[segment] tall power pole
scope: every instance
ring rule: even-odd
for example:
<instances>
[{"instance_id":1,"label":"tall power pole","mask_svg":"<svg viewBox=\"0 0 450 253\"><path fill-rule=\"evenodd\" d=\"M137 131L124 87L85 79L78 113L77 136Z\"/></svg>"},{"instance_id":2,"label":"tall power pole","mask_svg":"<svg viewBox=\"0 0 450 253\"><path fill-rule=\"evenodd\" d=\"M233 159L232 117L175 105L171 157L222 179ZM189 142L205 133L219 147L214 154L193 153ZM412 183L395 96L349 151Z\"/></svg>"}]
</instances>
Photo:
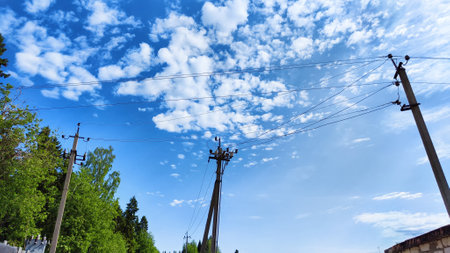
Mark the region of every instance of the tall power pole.
<instances>
[{"instance_id":1,"label":"tall power pole","mask_svg":"<svg viewBox=\"0 0 450 253\"><path fill-rule=\"evenodd\" d=\"M221 139L216 137L215 140L219 142L218 147L214 152L211 149L210 152L209 160L211 159L216 160L217 164L216 175L216 179L213 191L209 209L207 221L205 227L201 249L201 253L205 253L208 242L208 238L212 215L214 214L212 234L211 253L216 253L218 244L218 237L219 209L221 194L222 179L221 179L226 165L231 159L238 151L237 149L230 152L228 148L224 150L221 146Z\"/></svg>"},{"instance_id":2,"label":"tall power pole","mask_svg":"<svg viewBox=\"0 0 450 253\"><path fill-rule=\"evenodd\" d=\"M189 239L192 237L188 235L188 232L186 232L185 236L182 238L186 239L186 253L188 253L188 247Z\"/></svg>"},{"instance_id":3,"label":"tall power pole","mask_svg":"<svg viewBox=\"0 0 450 253\"><path fill-rule=\"evenodd\" d=\"M61 225L67 197L68 190L72 172L73 165L78 159L77 150L76 152L77 147L78 139L84 139L84 137L79 137L79 130L80 122L77 125L77 131L75 136L69 136L69 138L74 138L73 144L69 159L69 163L65 180L60 203L54 230L51 243L50 253L55 253L57 245ZM85 156L86 155L82 156L82 160L85 160ZM86 139L89 141L89 138ZM64 134L63 137L64 139Z\"/></svg>"},{"instance_id":4,"label":"tall power pole","mask_svg":"<svg viewBox=\"0 0 450 253\"><path fill-rule=\"evenodd\" d=\"M411 86L404 67L403 66L403 62L401 62L397 65L393 59L391 54L387 55L392 61L396 69L396 72L394 78L395 80L399 76L402 84L409 103L409 105L403 105L401 109L402 111L411 110L413 115L419 132L424 146L436 180L447 211L450 217L450 190L438 157L425 123L420 109ZM409 56L405 56L405 60L407 61L411 58Z\"/></svg>"}]
</instances>

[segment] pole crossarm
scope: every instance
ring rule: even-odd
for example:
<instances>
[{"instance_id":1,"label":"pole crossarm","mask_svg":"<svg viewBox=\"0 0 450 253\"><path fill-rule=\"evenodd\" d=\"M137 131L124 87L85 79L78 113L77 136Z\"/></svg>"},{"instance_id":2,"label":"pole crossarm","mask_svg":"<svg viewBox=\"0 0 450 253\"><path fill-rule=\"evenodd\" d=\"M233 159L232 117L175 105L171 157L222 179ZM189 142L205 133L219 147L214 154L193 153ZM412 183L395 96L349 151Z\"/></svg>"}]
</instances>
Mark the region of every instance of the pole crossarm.
<instances>
[{"instance_id":1,"label":"pole crossarm","mask_svg":"<svg viewBox=\"0 0 450 253\"><path fill-rule=\"evenodd\" d=\"M404 104L401 108L401 111L411 110L424 146L429 161L431 166L442 197L448 214L450 218L450 190L438 157L431 138L424 120L418 103L405 70L403 62L401 62L397 65L393 58L391 54L387 55L391 60L396 70L394 77L396 81L399 76L408 101L409 105ZM410 58L409 56L405 56L406 63Z\"/></svg>"}]
</instances>

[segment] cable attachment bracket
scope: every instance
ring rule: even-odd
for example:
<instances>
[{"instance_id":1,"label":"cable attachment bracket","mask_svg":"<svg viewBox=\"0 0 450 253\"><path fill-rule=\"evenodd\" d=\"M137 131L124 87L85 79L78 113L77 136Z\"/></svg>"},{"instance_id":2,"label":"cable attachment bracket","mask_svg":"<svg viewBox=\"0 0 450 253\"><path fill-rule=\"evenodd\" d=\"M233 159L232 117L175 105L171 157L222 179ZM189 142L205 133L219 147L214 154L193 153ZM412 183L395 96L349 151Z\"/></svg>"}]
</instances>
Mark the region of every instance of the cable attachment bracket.
<instances>
[{"instance_id":1,"label":"cable attachment bracket","mask_svg":"<svg viewBox=\"0 0 450 253\"><path fill-rule=\"evenodd\" d=\"M401 102L398 98L397 100L390 103L397 105L401 105Z\"/></svg>"},{"instance_id":2,"label":"cable attachment bracket","mask_svg":"<svg viewBox=\"0 0 450 253\"><path fill-rule=\"evenodd\" d=\"M411 108L413 107L421 105L419 104L421 103L418 103L410 105L403 104L401 108L401 111L405 111L413 109Z\"/></svg>"}]
</instances>

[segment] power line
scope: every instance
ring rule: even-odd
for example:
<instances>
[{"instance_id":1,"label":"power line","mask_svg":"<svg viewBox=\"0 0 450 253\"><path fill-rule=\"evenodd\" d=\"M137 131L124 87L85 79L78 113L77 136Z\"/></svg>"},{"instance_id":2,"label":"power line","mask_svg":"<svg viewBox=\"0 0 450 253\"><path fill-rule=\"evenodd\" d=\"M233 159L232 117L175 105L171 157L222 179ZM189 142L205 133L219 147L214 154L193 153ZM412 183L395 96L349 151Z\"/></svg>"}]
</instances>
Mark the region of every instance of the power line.
<instances>
[{"instance_id":1,"label":"power line","mask_svg":"<svg viewBox=\"0 0 450 253\"><path fill-rule=\"evenodd\" d=\"M337 60L331 61L313 62L301 64L290 64L269 66L257 68L252 68L236 69L217 71L206 72L190 73L168 75L156 76L152 77L132 78L111 79L107 80L101 80L82 82L59 83L36 86L26 86L16 87L12 89L43 89L59 87L63 88L66 87L87 86L104 83L116 83L149 81L167 80L200 77L205 77L221 75L227 75L249 73L269 72L273 71L295 69L311 67L315 67L319 65L334 66L346 65L362 63L373 61L374 58L379 60L384 57L368 57L366 58L361 58Z\"/></svg>"},{"instance_id":2,"label":"power line","mask_svg":"<svg viewBox=\"0 0 450 253\"><path fill-rule=\"evenodd\" d=\"M383 61L383 63L370 70L361 76L351 83L345 86L344 87L343 89L338 92L333 94L320 102L299 114L294 117L292 117L287 121L282 123L275 127L265 131L261 134L254 138L255 139L256 139L262 136L279 129L284 126L297 119L301 116L306 114L307 113L312 111L321 105L342 93L348 88L352 86L371 73L382 66L383 66L387 59ZM245 141L241 143L239 144L242 144L251 141Z\"/></svg>"},{"instance_id":3,"label":"power line","mask_svg":"<svg viewBox=\"0 0 450 253\"><path fill-rule=\"evenodd\" d=\"M437 57L421 56L410 56L410 58L422 59L437 60L450 60L450 57Z\"/></svg>"},{"instance_id":4,"label":"power line","mask_svg":"<svg viewBox=\"0 0 450 253\"><path fill-rule=\"evenodd\" d=\"M149 138L131 139L127 139L109 138L97 138L93 137L89 139L93 141L98 141L117 142L131 142L129 143L136 142L181 142L186 140L172 139L167 139Z\"/></svg>"},{"instance_id":5,"label":"power line","mask_svg":"<svg viewBox=\"0 0 450 253\"><path fill-rule=\"evenodd\" d=\"M354 103L324 118L312 124L313 125L318 123L322 121L324 121L337 115L344 111L349 109L354 106L371 97L383 90L391 86L390 84L372 92L368 95ZM298 125L297 123L296 125Z\"/></svg>"},{"instance_id":6,"label":"power line","mask_svg":"<svg viewBox=\"0 0 450 253\"><path fill-rule=\"evenodd\" d=\"M152 123L156 123L172 121L182 119L190 118L207 115L212 113L229 110L230 109L226 107L213 110L203 113L195 114L191 114L187 116L176 117L167 119L160 120L142 121L131 122L127 121L123 123L113 123L107 122L108 123L81 122L85 125L96 125L109 126L113 125L122 126L143 125ZM325 108L347 102L352 100L369 94L370 93L365 93L352 97L348 98L347 101L336 102L331 104L316 108L316 110L320 110ZM390 83L392 82L375 82L377 83L372 83L356 85L351 86L353 87L371 86L381 84ZM316 89L327 89L342 88L346 86L330 86L328 87L323 87L311 88L311 90ZM247 104L242 104L233 108L241 108L247 106ZM282 95L290 94L286 93Z\"/></svg>"},{"instance_id":7,"label":"power line","mask_svg":"<svg viewBox=\"0 0 450 253\"><path fill-rule=\"evenodd\" d=\"M382 105L377 106L373 109L359 114L355 115L342 119L330 122L325 123L321 125L320 125L313 128L304 129L306 128L301 128L290 132L279 136L272 137L266 140L260 140L261 142L251 145L260 145L275 141L276 140L285 137L300 133L309 132L329 125L339 123L348 120L363 116L374 112L382 110L393 105L391 102L390 103L386 103ZM250 147L250 145L245 145L239 147L243 149Z\"/></svg>"},{"instance_id":8,"label":"power line","mask_svg":"<svg viewBox=\"0 0 450 253\"><path fill-rule=\"evenodd\" d=\"M85 108L98 107L117 106L121 105L144 104L163 102L191 101L209 99L225 98L238 97L253 96L253 93L236 93L238 94L220 95L214 96L196 97L186 98L164 99L160 99L153 101L130 101L124 102L106 103L98 104L78 105L55 107L50 107L32 108L28 110L32 111L36 111L57 110ZM329 86L325 87L319 87L299 88L295 89L265 92L259 94L275 94L284 93L288 94L299 91L328 90L345 87L346 86ZM365 83L367 84L354 85L354 87L358 87L375 85L380 83Z\"/></svg>"},{"instance_id":9,"label":"power line","mask_svg":"<svg viewBox=\"0 0 450 253\"><path fill-rule=\"evenodd\" d=\"M331 114L328 116L318 120L306 126L307 127L309 127L334 117L344 111L354 106L371 97L381 91L389 87L391 85L387 85L370 93L363 98L352 104L336 112ZM261 134L256 137L249 140L247 140L237 144L238 145L240 145L250 143L258 142L260 137L264 135L267 131L265 133ZM300 125L298 124L294 124L293 126ZM294 121L290 121L289 123L293 122ZM279 125L278 128L280 128ZM286 125L288 124L283 124Z\"/></svg>"},{"instance_id":10,"label":"power line","mask_svg":"<svg viewBox=\"0 0 450 253\"><path fill-rule=\"evenodd\" d=\"M157 138L149 138L129 139L107 138L100 138L92 137L91 140L93 141L97 141L120 142L126 142L130 143L135 142L179 142L185 140L166 138L167 139ZM379 92L391 86L390 84L371 92L362 95L366 97L364 97L351 105L339 111L334 113L330 116L321 120L322 121L327 119L358 104ZM253 142L257 141L259 137L265 135L265 132L257 137L251 139L238 144L241 145L247 143ZM358 95L345 101L331 104L326 106L321 107L320 109L326 108L326 107L339 104L339 103L348 102L348 100L357 98L362 96ZM280 124L277 128L281 128ZM289 123L293 122L293 120L288 122ZM298 119L298 116L294 117ZM266 131L267 134L270 131ZM308 110L311 111L313 110ZM286 125L288 124L283 124Z\"/></svg>"},{"instance_id":11,"label":"power line","mask_svg":"<svg viewBox=\"0 0 450 253\"><path fill-rule=\"evenodd\" d=\"M205 167L201 183L199 191L196 198L198 200L200 196L202 190L206 175L207 172L209 167L209 163L207 163L207 165ZM188 232L193 224L193 219L197 209L198 203L198 201L197 201L194 207L194 210L191 216L191 218L188 224L188 226L187 230Z\"/></svg>"},{"instance_id":12,"label":"power line","mask_svg":"<svg viewBox=\"0 0 450 253\"><path fill-rule=\"evenodd\" d=\"M197 224L197 225L191 234L194 235L196 231L197 231L205 217L208 212L208 210L206 207L202 216ZM207 188L203 197L203 199L206 199L207 194L209 193L209 188L210 190L212 183L212 179L214 178L214 174L216 173L211 173L211 177ZM200 213L200 208L198 213L197 211L197 215L196 218L194 218L195 221ZM210 202L207 203L210 204Z\"/></svg>"}]
</instances>

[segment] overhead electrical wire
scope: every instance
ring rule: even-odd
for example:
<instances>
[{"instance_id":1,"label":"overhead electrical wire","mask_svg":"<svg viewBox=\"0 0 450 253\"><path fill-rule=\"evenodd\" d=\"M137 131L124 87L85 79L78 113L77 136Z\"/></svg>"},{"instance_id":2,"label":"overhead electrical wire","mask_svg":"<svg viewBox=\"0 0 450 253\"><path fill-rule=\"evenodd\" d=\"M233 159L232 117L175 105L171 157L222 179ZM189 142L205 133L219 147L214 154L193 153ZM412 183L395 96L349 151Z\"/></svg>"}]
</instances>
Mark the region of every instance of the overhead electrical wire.
<instances>
[{"instance_id":1,"label":"overhead electrical wire","mask_svg":"<svg viewBox=\"0 0 450 253\"><path fill-rule=\"evenodd\" d=\"M85 108L98 107L117 106L121 105L142 104L155 103L159 101L162 102L166 102L187 101L208 99L225 98L238 97L253 96L253 93L237 93L239 94L219 95L215 96L197 97L186 98L168 99L160 99L153 101L131 101L123 102L107 103L97 104L79 105L75 105L55 107L48 107L34 108L28 109L31 111L36 111L59 110L70 109ZM346 86L329 86L325 87L319 87L299 88L295 89L285 90L266 92L260 93L261 94L273 94L284 93L288 94L299 91L305 91L333 89L345 87ZM354 85L354 87L358 87L375 85L380 83L368 83L366 84Z\"/></svg>"},{"instance_id":2,"label":"overhead electrical wire","mask_svg":"<svg viewBox=\"0 0 450 253\"><path fill-rule=\"evenodd\" d=\"M205 179L210 163L208 162L206 166L205 167L201 183L199 191L196 198L194 199L198 201L195 204L194 209L189 222L188 225L187 231L189 231L191 228L193 224L195 214L196 214L197 207L199 202L199 199L201 192L202 191ZM202 200L204 200L203 198Z\"/></svg>"},{"instance_id":3,"label":"overhead electrical wire","mask_svg":"<svg viewBox=\"0 0 450 253\"><path fill-rule=\"evenodd\" d=\"M273 71L295 69L320 66L320 65L331 66L337 66L346 65L369 62L375 59L381 60L385 57L369 57L365 58L346 59L329 61L303 63L305 64L290 64L269 66L257 68L252 68L236 69L217 71L190 73L167 75L149 77L133 78L112 79L106 80L99 80L83 82L57 83L34 86L23 86L12 88L15 89L40 89L72 87L81 86L87 86L104 83L118 83L131 82L152 81L165 80L180 79L198 77L205 77L223 75L228 75L248 73L268 72Z\"/></svg>"},{"instance_id":4,"label":"overhead electrical wire","mask_svg":"<svg viewBox=\"0 0 450 253\"><path fill-rule=\"evenodd\" d=\"M365 73L354 81L347 85L341 90L335 93L306 110L299 114L295 116L290 118L289 120L282 123L275 127L265 131L256 137L254 138L258 138L269 133L279 129L284 126L295 120L303 115L304 115L312 111L321 105L335 97L344 92L345 90L353 85L358 82L372 72L384 65L387 60L388 59L384 60L382 64L379 65ZM253 132L248 132L251 133Z\"/></svg>"},{"instance_id":5,"label":"overhead electrical wire","mask_svg":"<svg viewBox=\"0 0 450 253\"><path fill-rule=\"evenodd\" d=\"M204 113L194 114L166 119L160 120L143 121L131 122L127 121L122 123L114 123L106 122L108 123L87 122L83 121L82 123L85 125L99 125L112 126L110 125L122 126L143 125L153 123L167 122L176 120L196 117L211 114L217 112L229 110L230 109L227 107L212 110ZM347 101L336 102L331 104L316 108L318 110L350 101L357 98L367 95L366 93L352 97L348 98ZM371 83L358 85L354 85L351 87L359 87L373 85L383 84L392 82L377 82L375 83ZM316 89L333 88L342 88L346 86L330 86L328 87L319 87ZM248 106L247 104L241 104L243 105L234 106L233 109L240 108ZM282 95L290 94L286 93Z\"/></svg>"},{"instance_id":6,"label":"overhead electrical wire","mask_svg":"<svg viewBox=\"0 0 450 253\"><path fill-rule=\"evenodd\" d=\"M204 219L204 218L208 212L209 211L208 208L205 208L205 211L204 211L202 216L196 226L195 229L194 228L191 233L193 236L201 224ZM203 197L203 200L205 200L208 193L210 193L209 190L211 188L212 182L215 174L215 170L211 175L211 177L207 188ZM197 213L196 219L195 217L194 220L195 221L200 213L200 209ZM210 202L207 203L210 204Z\"/></svg>"},{"instance_id":7,"label":"overhead electrical wire","mask_svg":"<svg viewBox=\"0 0 450 253\"><path fill-rule=\"evenodd\" d=\"M370 93L363 98L350 105L343 108L327 116L314 122L309 124L307 127L314 125L334 117L334 116L338 115L342 112L349 109L354 106L371 97L383 90L391 86L392 85L387 85ZM239 143L238 142L237 146L241 147L241 145L249 143L251 143L259 141L261 136L265 134L261 134L256 137ZM288 125L291 126L295 126L300 124L294 124L292 125ZM278 127L274 128L275 130L276 128L280 129L280 126L276 126ZM288 124L284 124L283 126L287 125Z\"/></svg>"},{"instance_id":8,"label":"overhead electrical wire","mask_svg":"<svg viewBox=\"0 0 450 253\"><path fill-rule=\"evenodd\" d=\"M410 56L411 59L420 59L435 60L450 60L450 57L437 57L421 56Z\"/></svg>"},{"instance_id":9,"label":"overhead electrical wire","mask_svg":"<svg viewBox=\"0 0 450 253\"><path fill-rule=\"evenodd\" d=\"M239 146L240 149L243 149L248 148L254 145L261 145L266 144L285 137L300 133L309 132L330 125L353 119L359 117L378 111L382 110L389 107L393 105L394 104L390 102L375 107L369 110L356 115L351 116L341 119L335 121L327 122L313 128L302 128L295 130L292 131L282 135L276 136L266 139L260 139L258 143L250 145L247 145Z\"/></svg>"},{"instance_id":10,"label":"overhead electrical wire","mask_svg":"<svg viewBox=\"0 0 450 253\"><path fill-rule=\"evenodd\" d=\"M186 141L181 139L174 139L151 138L129 139L107 138L100 138L92 137L91 140L96 141L120 142L175 142ZM365 96L351 105L344 108L326 117L315 123L315 124L328 119L358 104L374 95L383 90L391 86L390 84L371 92L362 95ZM238 143L238 145L242 145L246 143L256 142L264 134L262 134L254 138ZM351 99L362 97L359 95L345 101L339 102L334 103L320 108L321 109L325 108L329 106L336 105L344 102L348 102ZM276 128L280 128L281 123L280 125ZM291 126L299 125L295 124ZM287 125L286 123L282 125Z\"/></svg>"},{"instance_id":11,"label":"overhead electrical wire","mask_svg":"<svg viewBox=\"0 0 450 253\"><path fill-rule=\"evenodd\" d=\"M352 104L334 113L314 123L315 124L333 117L334 116L339 114L344 111L345 111L367 99L373 96L383 90L391 86L392 85L389 85L385 86L372 92L363 98ZM294 126L299 124L294 124L290 126Z\"/></svg>"}]
</instances>

